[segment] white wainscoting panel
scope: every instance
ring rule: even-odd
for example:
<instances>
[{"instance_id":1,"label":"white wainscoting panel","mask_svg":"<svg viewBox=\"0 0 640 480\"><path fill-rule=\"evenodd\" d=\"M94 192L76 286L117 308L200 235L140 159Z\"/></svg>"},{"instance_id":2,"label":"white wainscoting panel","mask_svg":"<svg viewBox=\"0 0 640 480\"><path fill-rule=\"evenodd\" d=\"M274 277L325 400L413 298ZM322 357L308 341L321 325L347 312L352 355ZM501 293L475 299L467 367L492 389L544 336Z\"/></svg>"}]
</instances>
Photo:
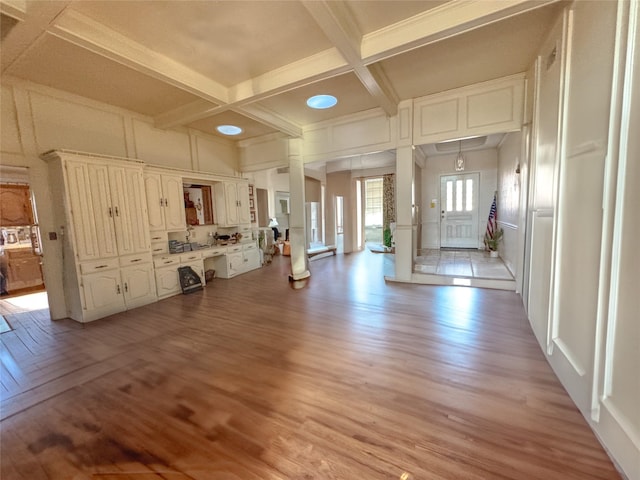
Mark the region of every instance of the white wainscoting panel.
<instances>
[{"instance_id":1,"label":"white wainscoting panel","mask_svg":"<svg viewBox=\"0 0 640 480\"><path fill-rule=\"evenodd\" d=\"M134 129L136 149L138 158L144 161L152 164L185 169L191 169L191 153L190 142L188 134L182 132L170 130L162 130L154 128L151 122L134 119Z\"/></svg>"},{"instance_id":2,"label":"white wainscoting panel","mask_svg":"<svg viewBox=\"0 0 640 480\"><path fill-rule=\"evenodd\" d=\"M397 117L387 117L381 109L375 109L349 116L337 122L323 122L312 125L304 129L304 155L305 163L328 159L333 159L350 155L371 153L396 148L396 134Z\"/></svg>"},{"instance_id":3,"label":"white wainscoting panel","mask_svg":"<svg viewBox=\"0 0 640 480\"><path fill-rule=\"evenodd\" d=\"M414 100L414 108L413 143L417 145L432 143L475 135L521 130L524 98L524 73L506 77L420 98Z\"/></svg>"},{"instance_id":4,"label":"white wainscoting panel","mask_svg":"<svg viewBox=\"0 0 640 480\"><path fill-rule=\"evenodd\" d=\"M23 154L22 147L20 140L20 133L17 121L17 115L12 87L1 85L0 90L1 94L0 101L3 106L1 110L0 124L2 128L0 129L2 149L3 152L18 154Z\"/></svg>"},{"instance_id":5,"label":"white wainscoting panel","mask_svg":"<svg viewBox=\"0 0 640 480\"><path fill-rule=\"evenodd\" d=\"M195 137L195 142L197 157L197 165L194 165L198 171L230 175L234 175L238 164L237 157L237 150L234 144L230 142L226 142L222 140L218 141L201 136L192 134L192 138Z\"/></svg>"},{"instance_id":6,"label":"white wainscoting panel","mask_svg":"<svg viewBox=\"0 0 640 480\"><path fill-rule=\"evenodd\" d=\"M418 138L424 138L452 133L458 131L460 127L459 108L459 98L445 99L437 99L416 102L415 109L415 120L414 125L419 126ZM420 144L425 143L421 141Z\"/></svg>"},{"instance_id":7,"label":"white wainscoting panel","mask_svg":"<svg viewBox=\"0 0 640 480\"><path fill-rule=\"evenodd\" d=\"M115 156L126 157L127 153L125 135L124 119L122 115L31 91L30 99L37 146L40 153L55 149L64 149Z\"/></svg>"}]
</instances>

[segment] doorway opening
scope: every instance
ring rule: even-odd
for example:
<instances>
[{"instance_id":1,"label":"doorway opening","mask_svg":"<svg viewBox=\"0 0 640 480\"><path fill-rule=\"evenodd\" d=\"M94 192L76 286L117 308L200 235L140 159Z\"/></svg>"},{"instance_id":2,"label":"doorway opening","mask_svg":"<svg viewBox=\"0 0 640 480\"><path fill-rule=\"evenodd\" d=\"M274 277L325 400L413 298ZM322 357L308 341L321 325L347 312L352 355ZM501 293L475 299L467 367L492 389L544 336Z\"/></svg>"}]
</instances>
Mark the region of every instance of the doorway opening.
<instances>
[{"instance_id":1,"label":"doorway opening","mask_svg":"<svg viewBox=\"0 0 640 480\"><path fill-rule=\"evenodd\" d=\"M48 309L48 302L42 270L42 258L41 239L35 202L28 181L28 169L21 167L3 167L0 173L0 315L7 315L38 310ZM3 325L7 322L3 318Z\"/></svg>"},{"instance_id":2,"label":"doorway opening","mask_svg":"<svg viewBox=\"0 0 640 480\"><path fill-rule=\"evenodd\" d=\"M368 178L364 180L364 219L365 245L368 247L380 247L384 244L383 229L383 177L376 177L374 178Z\"/></svg>"},{"instance_id":3,"label":"doorway opening","mask_svg":"<svg viewBox=\"0 0 640 480\"><path fill-rule=\"evenodd\" d=\"M344 196L336 196L335 211L335 219L336 223L335 228L336 236L336 240L335 244L337 249L337 253L344 253Z\"/></svg>"}]
</instances>

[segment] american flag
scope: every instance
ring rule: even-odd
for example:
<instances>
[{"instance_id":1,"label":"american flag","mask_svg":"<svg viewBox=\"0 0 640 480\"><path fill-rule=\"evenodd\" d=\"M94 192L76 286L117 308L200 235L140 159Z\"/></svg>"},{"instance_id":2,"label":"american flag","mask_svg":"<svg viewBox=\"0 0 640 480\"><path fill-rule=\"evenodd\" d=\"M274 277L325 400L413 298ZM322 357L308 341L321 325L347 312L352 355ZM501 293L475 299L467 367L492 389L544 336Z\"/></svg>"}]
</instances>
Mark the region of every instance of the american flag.
<instances>
[{"instance_id":1,"label":"american flag","mask_svg":"<svg viewBox=\"0 0 640 480\"><path fill-rule=\"evenodd\" d=\"M486 246L486 239L492 239L494 236L494 234L497 230L497 213L496 198L496 194L494 193L493 201L490 210L486 229L485 242Z\"/></svg>"}]
</instances>

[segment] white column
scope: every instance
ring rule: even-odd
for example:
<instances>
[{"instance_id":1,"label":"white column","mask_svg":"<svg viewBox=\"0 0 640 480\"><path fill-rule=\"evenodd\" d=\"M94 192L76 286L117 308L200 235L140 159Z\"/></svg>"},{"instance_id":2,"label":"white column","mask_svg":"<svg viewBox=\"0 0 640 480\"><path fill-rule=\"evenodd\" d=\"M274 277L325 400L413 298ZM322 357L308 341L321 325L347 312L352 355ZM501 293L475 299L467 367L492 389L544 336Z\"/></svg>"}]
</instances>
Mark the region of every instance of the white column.
<instances>
[{"instance_id":1,"label":"white column","mask_svg":"<svg viewBox=\"0 0 640 480\"><path fill-rule=\"evenodd\" d=\"M396 155L396 228L394 236L395 244L395 281L411 281L413 265L413 236L412 213L412 192L414 169L413 150L411 146L403 146L397 148Z\"/></svg>"},{"instance_id":2,"label":"white column","mask_svg":"<svg viewBox=\"0 0 640 480\"><path fill-rule=\"evenodd\" d=\"M291 139L289 142L289 167L290 201L289 233L291 252L291 280L300 280L311 276L308 267L306 250L305 219L305 187L304 164L302 154L302 139Z\"/></svg>"},{"instance_id":3,"label":"white column","mask_svg":"<svg viewBox=\"0 0 640 480\"><path fill-rule=\"evenodd\" d=\"M411 282L413 266L413 239L414 235L412 221L414 168L414 152L412 143L413 133L412 129L413 121L413 101L404 101L399 104L398 111L398 142L396 152L396 228L394 236L395 246L395 281Z\"/></svg>"}]
</instances>

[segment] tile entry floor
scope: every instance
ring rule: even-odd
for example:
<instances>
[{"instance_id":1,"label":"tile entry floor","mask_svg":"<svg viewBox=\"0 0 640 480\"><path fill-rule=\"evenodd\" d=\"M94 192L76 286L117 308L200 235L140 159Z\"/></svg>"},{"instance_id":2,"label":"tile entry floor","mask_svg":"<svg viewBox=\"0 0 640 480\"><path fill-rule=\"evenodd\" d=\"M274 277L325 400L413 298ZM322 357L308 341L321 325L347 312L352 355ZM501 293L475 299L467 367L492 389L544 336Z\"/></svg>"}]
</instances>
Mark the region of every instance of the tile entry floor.
<instances>
[{"instance_id":1,"label":"tile entry floor","mask_svg":"<svg viewBox=\"0 0 640 480\"><path fill-rule=\"evenodd\" d=\"M421 251L421 255L416 258L414 269L414 273L421 273L441 275L502 280L515 280L501 258L493 258L489 257L489 253L481 250L449 250L427 249Z\"/></svg>"}]
</instances>

